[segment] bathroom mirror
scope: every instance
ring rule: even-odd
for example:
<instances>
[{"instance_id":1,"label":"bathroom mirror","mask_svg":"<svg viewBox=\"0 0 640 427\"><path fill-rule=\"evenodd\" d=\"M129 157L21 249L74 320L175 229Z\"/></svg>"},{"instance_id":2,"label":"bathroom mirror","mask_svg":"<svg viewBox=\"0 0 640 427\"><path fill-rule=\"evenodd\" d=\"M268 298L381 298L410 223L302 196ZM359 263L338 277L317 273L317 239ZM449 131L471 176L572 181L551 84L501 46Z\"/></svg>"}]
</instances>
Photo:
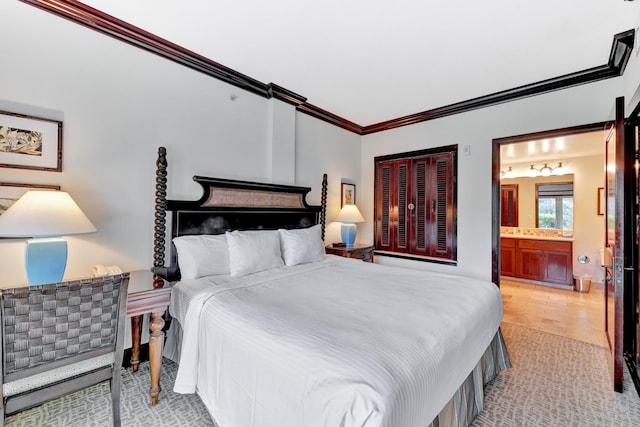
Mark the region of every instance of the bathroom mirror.
<instances>
[{"instance_id":1,"label":"bathroom mirror","mask_svg":"<svg viewBox=\"0 0 640 427\"><path fill-rule=\"evenodd\" d=\"M560 175L529 177L505 178L501 179L501 190L508 188L517 188L517 193L515 211L518 216L514 226L525 228L573 229L573 213L574 209L573 198L573 187L574 175L570 174ZM501 215L501 224L505 225L502 217ZM501 206L502 211L506 208Z\"/></svg>"}]
</instances>

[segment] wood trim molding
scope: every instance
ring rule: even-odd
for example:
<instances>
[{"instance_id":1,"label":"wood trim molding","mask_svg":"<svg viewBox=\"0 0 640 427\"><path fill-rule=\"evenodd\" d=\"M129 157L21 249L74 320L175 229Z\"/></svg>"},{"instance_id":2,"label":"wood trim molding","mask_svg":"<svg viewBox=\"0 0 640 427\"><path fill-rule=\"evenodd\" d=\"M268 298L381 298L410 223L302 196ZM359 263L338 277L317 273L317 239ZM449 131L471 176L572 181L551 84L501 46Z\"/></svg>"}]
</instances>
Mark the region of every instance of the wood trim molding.
<instances>
[{"instance_id":1,"label":"wood trim molding","mask_svg":"<svg viewBox=\"0 0 640 427\"><path fill-rule=\"evenodd\" d=\"M335 125L344 129L358 134L363 136L363 127L355 123L345 119L321 108L309 103L305 103L298 106L297 110L316 118Z\"/></svg>"},{"instance_id":2,"label":"wood trim molding","mask_svg":"<svg viewBox=\"0 0 640 427\"><path fill-rule=\"evenodd\" d=\"M307 102L306 98L273 83L266 84L234 70L196 53L75 0L19 0L25 3L61 17L170 60L230 84L266 98L274 98L296 106L298 111L360 135L365 135L435 119L557 90L619 76L623 73L633 48L635 31L631 30L615 35L608 63L604 65L522 86L402 117L366 126L362 126Z\"/></svg>"},{"instance_id":3,"label":"wood trim molding","mask_svg":"<svg viewBox=\"0 0 640 427\"><path fill-rule=\"evenodd\" d=\"M589 124L569 127L553 130L536 132L500 138L494 138L493 141L498 145L503 144L534 140L538 140L548 138L557 138L563 136L572 135L602 130L605 128L606 122L598 122Z\"/></svg>"}]
</instances>

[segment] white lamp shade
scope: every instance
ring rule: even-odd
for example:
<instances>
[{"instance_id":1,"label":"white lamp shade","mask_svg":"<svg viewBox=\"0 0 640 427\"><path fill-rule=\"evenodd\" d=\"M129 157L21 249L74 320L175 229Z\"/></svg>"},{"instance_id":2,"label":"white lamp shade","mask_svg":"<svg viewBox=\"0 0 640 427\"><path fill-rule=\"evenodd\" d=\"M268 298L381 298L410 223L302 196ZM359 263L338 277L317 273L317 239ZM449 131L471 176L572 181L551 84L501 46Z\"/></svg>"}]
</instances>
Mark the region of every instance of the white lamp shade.
<instances>
[{"instance_id":1,"label":"white lamp shade","mask_svg":"<svg viewBox=\"0 0 640 427\"><path fill-rule=\"evenodd\" d=\"M60 191L29 191L6 210L0 217L0 237L51 237L95 232L96 228L67 193Z\"/></svg>"},{"instance_id":2,"label":"white lamp shade","mask_svg":"<svg viewBox=\"0 0 640 427\"><path fill-rule=\"evenodd\" d=\"M345 204L342 208L336 220L337 222L350 223L359 223L366 222L355 204Z\"/></svg>"}]
</instances>

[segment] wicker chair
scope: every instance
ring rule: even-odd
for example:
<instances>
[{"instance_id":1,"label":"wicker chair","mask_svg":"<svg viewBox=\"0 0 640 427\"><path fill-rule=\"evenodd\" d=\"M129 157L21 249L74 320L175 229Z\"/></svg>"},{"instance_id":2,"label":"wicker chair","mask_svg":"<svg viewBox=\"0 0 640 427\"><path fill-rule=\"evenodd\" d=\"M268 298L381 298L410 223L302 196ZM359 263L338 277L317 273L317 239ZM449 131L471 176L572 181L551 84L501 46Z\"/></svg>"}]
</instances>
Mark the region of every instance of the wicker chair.
<instances>
[{"instance_id":1,"label":"wicker chair","mask_svg":"<svg viewBox=\"0 0 640 427\"><path fill-rule=\"evenodd\" d=\"M24 287L2 290L0 296L0 324L2 329L0 346L2 350L0 401L1 409L0 426L4 425L5 416L42 404L48 401L110 379L113 420L113 426L120 426L120 390L125 318L129 273L53 284Z\"/></svg>"}]
</instances>

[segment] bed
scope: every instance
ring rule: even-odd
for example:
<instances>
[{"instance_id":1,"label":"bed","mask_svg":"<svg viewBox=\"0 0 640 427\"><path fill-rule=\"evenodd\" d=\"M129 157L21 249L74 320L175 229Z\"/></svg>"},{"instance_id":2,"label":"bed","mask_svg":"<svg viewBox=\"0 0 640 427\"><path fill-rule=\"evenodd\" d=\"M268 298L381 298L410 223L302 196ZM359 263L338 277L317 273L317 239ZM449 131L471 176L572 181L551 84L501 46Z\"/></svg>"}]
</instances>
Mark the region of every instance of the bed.
<instances>
[{"instance_id":1,"label":"bed","mask_svg":"<svg viewBox=\"0 0 640 427\"><path fill-rule=\"evenodd\" d=\"M390 426L468 426L483 407L483 387L510 363L499 327L503 313L500 292L493 283L460 276L385 266L323 254L327 182L323 177L321 206L308 205L305 197L311 188L198 177L193 179L202 186L203 196L197 201L166 200L166 150L159 149L156 194L156 236L154 246L154 273L174 283L169 310L173 318L163 355L179 363L174 392L198 394L219 427L248 426ZM168 212L171 219L169 244L165 244L165 220ZM168 245L169 264L165 266L164 257Z\"/></svg>"}]
</instances>

